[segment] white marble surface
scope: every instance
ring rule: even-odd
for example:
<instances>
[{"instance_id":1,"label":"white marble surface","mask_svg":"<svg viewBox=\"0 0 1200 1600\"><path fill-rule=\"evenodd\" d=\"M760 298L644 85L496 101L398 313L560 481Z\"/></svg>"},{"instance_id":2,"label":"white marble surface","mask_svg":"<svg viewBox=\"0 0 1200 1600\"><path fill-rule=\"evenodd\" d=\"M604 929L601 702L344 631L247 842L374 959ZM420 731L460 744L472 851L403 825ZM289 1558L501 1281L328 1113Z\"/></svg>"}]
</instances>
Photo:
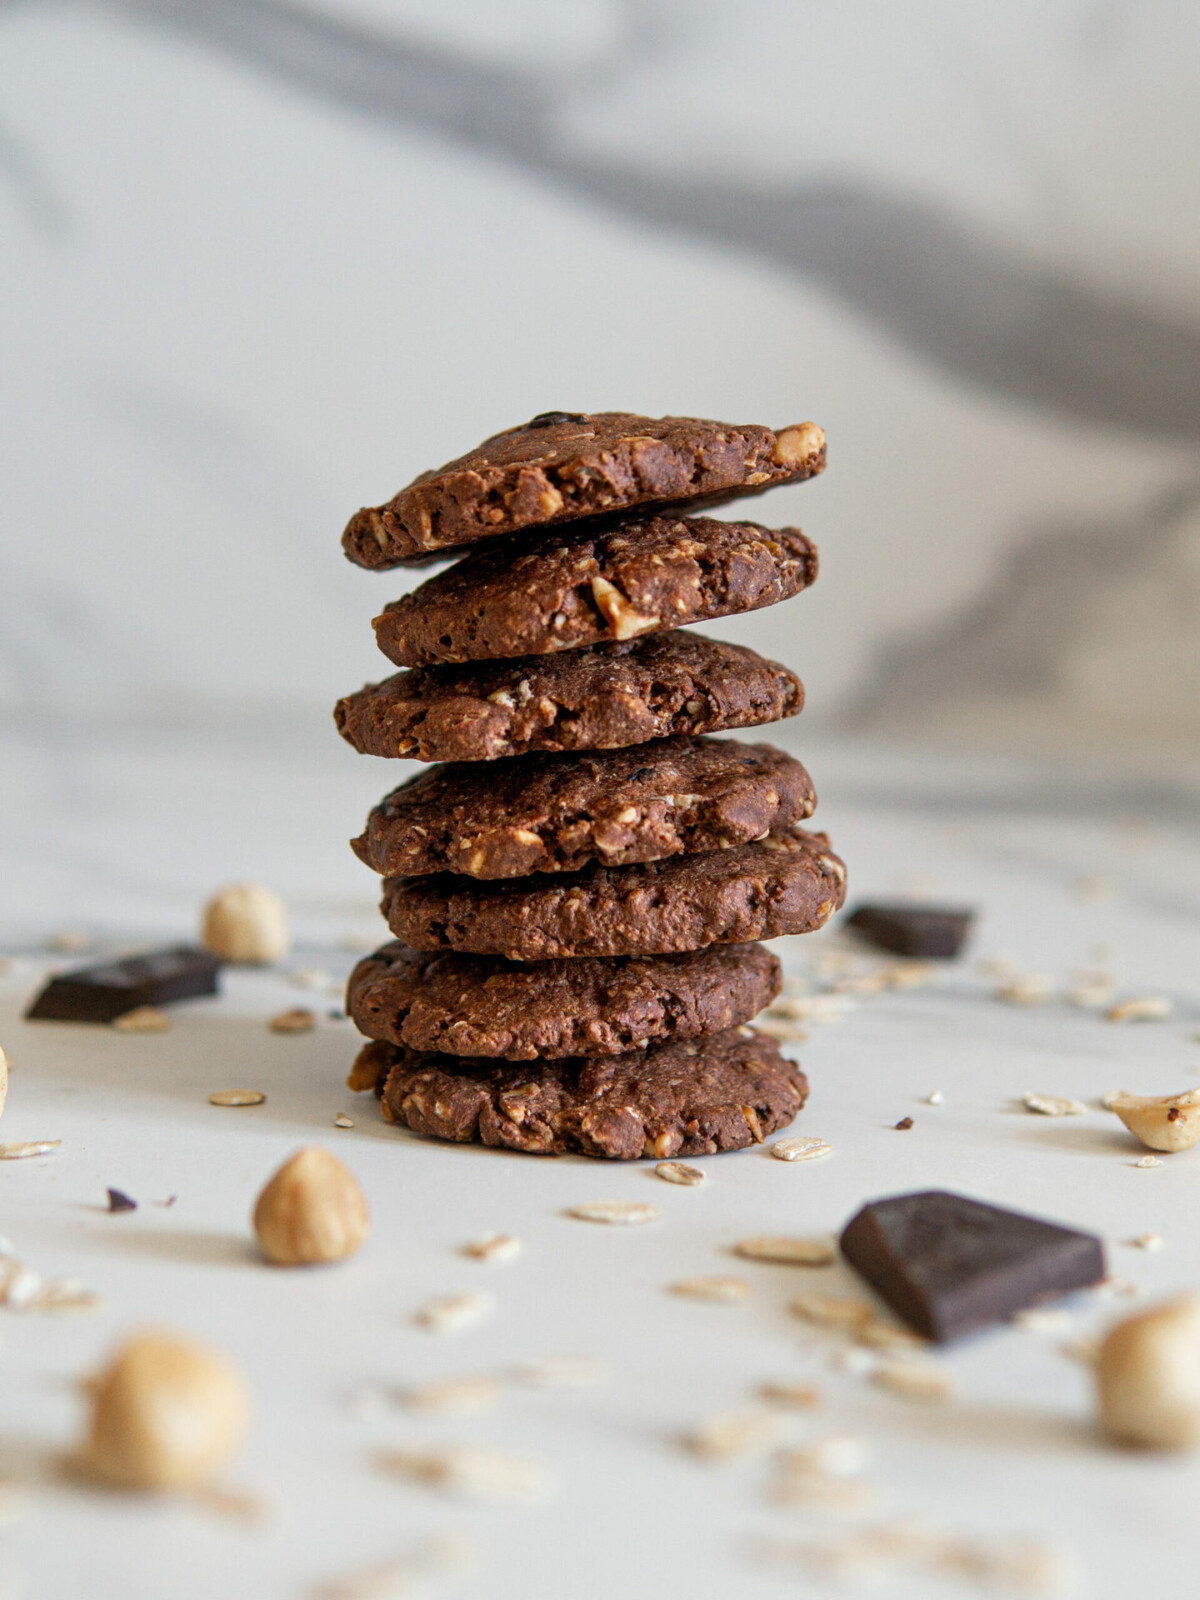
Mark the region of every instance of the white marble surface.
<instances>
[{"instance_id":1,"label":"white marble surface","mask_svg":"<svg viewBox=\"0 0 1200 1600\"><path fill-rule=\"evenodd\" d=\"M461 1533L475 1551L468 1570L439 1578L432 1592L491 1600L835 1593L820 1577L760 1565L764 1542L835 1535L885 1519L917 1517L973 1539L1029 1537L1061 1550L1084 1600L1143 1593L1179 1600L1195 1592L1194 1511L1200 1463L1122 1454L1095 1437L1087 1372L1058 1350L1067 1337L1093 1334L1128 1307L1200 1282L1195 1210L1200 1154L1138 1170L1139 1148L1104 1111L1053 1122L1015 1108L1026 1090L1096 1099L1114 1086L1164 1093L1198 1081L1200 850L1169 799L1044 791L1036 807L997 774L941 771L864 747L814 754L825 824L851 865L853 894L905 889L969 900L983 912L971 959L925 989L864 999L795 1048L812 1078L812 1100L797 1126L831 1140L837 1153L819 1166L785 1165L758 1151L708 1160L701 1189L663 1185L647 1164L617 1167L436 1146L382 1125L372 1105L340 1087L355 1049L350 1025L325 1018L311 1036L274 1037L264 1023L275 1011L315 999L280 972L230 972L221 998L178 1007L170 1034L144 1037L19 1019L49 957L21 954L0 978L0 1038L14 1062L4 1138L62 1138L55 1156L1 1167L3 1232L36 1271L76 1275L104 1296L101 1311L56 1319L2 1309L0 1467L28 1489L28 1510L3 1533L6 1595L120 1600L317 1596L321 1583L403 1554L428 1534ZM291 763L250 741L223 765L198 738L187 755L168 739L140 764L79 739L75 804L55 806L33 738L9 741L27 801L5 860L4 936L11 951L69 925L121 942L188 934L203 893L228 877L263 876L294 900L302 945L287 966L342 975L353 958L337 941L372 932L369 881L341 844L379 787L380 765L306 750ZM1134 1301L1078 1296L1066 1332L994 1331L943 1357L957 1394L942 1408L906 1403L829 1364L835 1346L786 1312L800 1287L858 1292L848 1269L806 1271L734 1261L728 1247L747 1233L834 1233L869 1196L940 1184L1100 1231L1114 1272L1138 1286ZM149 1323L179 1327L226 1348L251 1376L254 1429L229 1481L264 1498L264 1519L247 1525L205 1506L146 1503L58 1482L52 1461L75 1437L83 1410L73 1387L127 1329ZM780 1377L814 1382L822 1405L783 1421L781 1443L850 1433L870 1447L877 1507L854 1518L774 1506L766 1498L770 1459L705 1465L680 1449L679 1433L713 1414L752 1406L755 1384ZM332 1147L358 1174L374 1210L374 1237L358 1260L326 1272L284 1272L259 1264L249 1246L248 1211L265 1176L298 1144ZM462 1505L384 1474L373 1461L380 1448L479 1440L537 1456L558 1483L553 1499L529 1507ZM507 1388L494 1415L456 1419L356 1412L350 1391L504 1369L538 1355L599 1356L612 1368L603 1387L558 1395ZM1059 1000L1026 1009L999 1004L976 961L1003 954L1062 989L1075 967L1110 965L1120 994L1163 993L1175 1003L1168 1021L1120 1027ZM428 1296L482 1285L497 1295L493 1319L442 1338L414 1327L410 1315ZM563 1217L565 1206L605 1196L652 1200L662 1217L644 1230L606 1230ZM715 1307L670 1297L665 1286L683 1276L734 1271L754 1283L747 1304ZM522 1237L523 1259L496 1267L465 1260L460 1245L493 1228ZM904 1600L977 1592L969 1582L916 1574L884 1588ZM266 1090L262 1108L212 1109L208 1092L237 1085ZM831 940L782 941L789 970L799 976ZM132 1216L102 1211L108 1184L140 1199ZM1153 1230L1166 1242L1152 1255L1125 1242Z\"/></svg>"}]
</instances>

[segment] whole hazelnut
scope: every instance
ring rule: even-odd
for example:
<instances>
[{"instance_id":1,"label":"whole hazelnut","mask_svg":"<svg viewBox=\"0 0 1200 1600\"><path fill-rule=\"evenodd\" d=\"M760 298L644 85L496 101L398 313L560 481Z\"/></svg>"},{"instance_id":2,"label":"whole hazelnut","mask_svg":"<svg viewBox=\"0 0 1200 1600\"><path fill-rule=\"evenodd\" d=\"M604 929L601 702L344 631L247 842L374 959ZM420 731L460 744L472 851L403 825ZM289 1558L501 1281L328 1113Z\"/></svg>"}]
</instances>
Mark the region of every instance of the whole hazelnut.
<instances>
[{"instance_id":1,"label":"whole hazelnut","mask_svg":"<svg viewBox=\"0 0 1200 1600\"><path fill-rule=\"evenodd\" d=\"M1096 1370L1101 1420L1105 1432L1117 1442L1161 1449L1182 1449L1200 1444L1200 1296L1191 1295L1124 1320L1107 1335L1099 1349Z\"/></svg>"},{"instance_id":2,"label":"whole hazelnut","mask_svg":"<svg viewBox=\"0 0 1200 1600\"><path fill-rule=\"evenodd\" d=\"M220 1355L192 1341L167 1333L146 1333L134 1337L118 1350L109 1367L91 1383L92 1411L85 1452L86 1463L100 1478L122 1487L151 1490L181 1490L199 1487L213 1480L245 1435L248 1410L245 1386L240 1374Z\"/></svg>"},{"instance_id":3,"label":"whole hazelnut","mask_svg":"<svg viewBox=\"0 0 1200 1600\"><path fill-rule=\"evenodd\" d=\"M308 1147L297 1152L273 1175L257 1199L252 1221L262 1252L274 1263L288 1265L314 1264L342 1260L357 1252L369 1234L370 1222L366 1200L353 1174L333 1155L321 1147Z\"/></svg>"},{"instance_id":4,"label":"whole hazelnut","mask_svg":"<svg viewBox=\"0 0 1200 1600\"><path fill-rule=\"evenodd\" d=\"M282 899L268 888L254 883L226 887L210 900L203 913L202 942L212 954L232 963L266 963L281 959L291 948L287 908Z\"/></svg>"}]
</instances>

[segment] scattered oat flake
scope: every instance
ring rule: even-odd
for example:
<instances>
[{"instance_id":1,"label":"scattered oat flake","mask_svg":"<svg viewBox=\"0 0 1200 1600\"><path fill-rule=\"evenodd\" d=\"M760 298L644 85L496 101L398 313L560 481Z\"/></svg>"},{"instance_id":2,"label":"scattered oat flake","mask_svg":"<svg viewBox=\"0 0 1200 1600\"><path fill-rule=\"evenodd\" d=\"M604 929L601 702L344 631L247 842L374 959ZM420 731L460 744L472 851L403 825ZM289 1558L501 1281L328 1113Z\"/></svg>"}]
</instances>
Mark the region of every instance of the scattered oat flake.
<instances>
[{"instance_id":1,"label":"scattered oat flake","mask_svg":"<svg viewBox=\"0 0 1200 1600\"><path fill-rule=\"evenodd\" d=\"M728 1460L762 1452L773 1443L777 1431L776 1418L766 1411L719 1415L699 1424L684 1436L683 1444L693 1454L707 1460Z\"/></svg>"},{"instance_id":2,"label":"scattered oat flake","mask_svg":"<svg viewBox=\"0 0 1200 1600\"><path fill-rule=\"evenodd\" d=\"M1105 1013L1106 1020L1118 1023L1137 1021L1162 1021L1171 1015L1172 1003L1167 997L1150 995L1132 998L1111 1006Z\"/></svg>"},{"instance_id":3,"label":"scattered oat flake","mask_svg":"<svg viewBox=\"0 0 1200 1600\"><path fill-rule=\"evenodd\" d=\"M926 1095L926 1103L932 1106L937 1106L942 1104L944 1100L943 1092L939 1090L935 1090Z\"/></svg>"},{"instance_id":4,"label":"scattered oat flake","mask_svg":"<svg viewBox=\"0 0 1200 1600\"><path fill-rule=\"evenodd\" d=\"M265 1093L257 1090L239 1089L212 1092L208 1097L208 1103L220 1107L244 1107L262 1105L266 1099Z\"/></svg>"},{"instance_id":5,"label":"scattered oat flake","mask_svg":"<svg viewBox=\"0 0 1200 1600\"><path fill-rule=\"evenodd\" d=\"M871 1485L857 1478L843 1478L802 1470L790 1469L781 1464L768 1489L770 1499L778 1505L807 1507L822 1511L854 1514L870 1509L877 1499L877 1493Z\"/></svg>"},{"instance_id":6,"label":"scattered oat flake","mask_svg":"<svg viewBox=\"0 0 1200 1600\"><path fill-rule=\"evenodd\" d=\"M670 1285L670 1292L682 1297L718 1303L737 1303L749 1298L752 1285L745 1279L729 1276L711 1276L707 1277L695 1277L676 1281Z\"/></svg>"},{"instance_id":7,"label":"scattered oat flake","mask_svg":"<svg viewBox=\"0 0 1200 1600\"><path fill-rule=\"evenodd\" d=\"M416 1311L413 1320L419 1325L435 1332L453 1332L476 1324L488 1317L495 1309L495 1298L485 1290L473 1290L431 1300Z\"/></svg>"},{"instance_id":8,"label":"scattered oat flake","mask_svg":"<svg viewBox=\"0 0 1200 1600\"><path fill-rule=\"evenodd\" d=\"M695 1186L705 1182L708 1176L702 1169L676 1161L664 1161L657 1164L654 1170L656 1176L670 1183L683 1186Z\"/></svg>"},{"instance_id":9,"label":"scattered oat flake","mask_svg":"<svg viewBox=\"0 0 1200 1600\"><path fill-rule=\"evenodd\" d=\"M1162 1165L1161 1159L1153 1155L1147 1155L1129 1164L1134 1167L1139 1168L1147 1168L1158 1167Z\"/></svg>"},{"instance_id":10,"label":"scattered oat flake","mask_svg":"<svg viewBox=\"0 0 1200 1600\"><path fill-rule=\"evenodd\" d=\"M802 1136L779 1140L770 1147L772 1156L777 1159L789 1162L813 1161L825 1158L833 1153L833 1147L822 1139L811 1136Z\"/></svg>"},{"instance_id":11,"label":"scattered oat flake","mask_svg":"<svg viewBox=\"0 0 1200 1600\"><path fill-rule=\"evenodd\" d=\"M843 1296L807 1295L791 1300L790 1307L792 1313L806 1321L821 1326L850 1331L860 1328L875 1317L873 1309L867 1302Z\"/></svg>"},{"instance_id":12,"label":"scattered oat flake","mask_svg":"<svg viewBox=\"0 0 1200 1600\"><path fill-rule=\"evenodd\" d=\"M1085 1115L1088 1109L1084 1103L1073 1098L1043 1095L1035 1093L1026 1093L1022 1099L1022 1104L1031 1112L1050 1117Z\"/></svg>"},{"instance_id":13,"label":"scattered oat flake","mask_svg":"<svg viewBox=\"0 0 1200 1600\"><path fill-rule=\"evenodd\" d=\"M757 1031L764 1034L780 1043L804 1043L809 1037L807 1030L792 1022L767 1015L760 1015L754 1020Z\"/></svg>"},{"instance_id":14,"label":"scattered oat flake","mask_svg":"<svg viewBox=\"0 0 1200 1600\"><path fill-rule=\"evenodd\" d=\"M837 1021L854 1008L854 1001L840 994L817 994L801 997L780 997L768 1009L766 1015L768 1019L794 1022L823 1023ZM755 1020L755 1027L761 1027L763 1020L761 1016Z\"/></svg>"},{"instance_id":15,"label":"scattered oat flake","mask_svg":"<svg viewBox=\"0 0 1200 1600\"><path fill-rule=\"evenodd\" d=\"M659 1207L642 1202L625 1200L602 1200L580 1203L567 1209L567 1215L580 1220L616 1226L630 1226L646 1224L659 1217Z\"/></svg>"},{"instance_id":16,"label":"scattered oat flake","mask_svg":"<svg viewBox=\"0 0 1200 1600\"><path fill-rule=\"evenodd\" d=\"M340 1129L351 1129L355 1126L352 1119L344 1113L339 1112L333 1120L333 1125Z\"/></svg>"},{"instance_id":17,"label":"scattered oat flake","mask_svg":"<svg viewBox=\"0 0 1200 1600\"><path fill-rule=\"evenodd\" d=\"M298 969L288 973L288 982L293 986L304 989L317 990L324 988L330 984L332 980L329 973L320 969Z\"/></svg>"},{"instance_id":18,"label":"scattered oat flake","mask_svg":"<svg viewBox=\"0 0 1200 1600\"><path fill-rule=\"evenodd\" d=\"M494 1409L500 1397L500 1386L494 1379L482 1376L470 1376L458 1378L436 1380L404 1390L403 1399L408 1408L427 1414L448 1415L475 1415Z\"/></svg>"},{"instance_id":19,"label":"scattered oat flake","mask_svg":"<svg viewBox=\"0 0 1200 1600\"><path fill-rule=\"evenodd\" d=\"M107 1190L108 1204L108 1212L113 1213L131 1212L137 1210L137 1201L124 1192L109 1186Z\"/></svg>"},{"instance_id":20,"label":"scattered oat flake","mask_svg":"<svg viewBox=\"0 0 1200 1600\"><path fill-rule=\"evenodd\" d=\"M769 1404L793 1409L807 1409L821 1402L821 1392L813 1385L784 1380L765 1382L759 1385L757 1391L759 1398Z\"/></svg>"},{"instance_id":21,"label":"scattered oat flake","mask_svg":"<svg viewBox=\"0 0 1200 1600\"><path fill-rule=\"evenodd\" d=\"M1015 1313L1011 1319L1013 1326L1028 1332L1041 1335L1060 1335L1070 1330L1073 1325L1073 1316L1068 1309L1057 1307L1032 1307Z\"/></svg>"},{"instance_id":22,"label":"scattered oat flake","mask_svg":"<svg viewBox=\"0 0 1200 1600\"><path fill-rule=\"evenodd\" d=\"M312 1031L316 1025L316 1014L307 1008L293 1008L282 1012L271 1018L268 1024L270 1031L281 1034L294 1034Z\"/></svg>"},{"instance_id":23,"label":"scattered oat flake","mask_svg":"<svg viewBox=\"0 0 1200 1600\"><path fill-rule=\"evenodd\" d=\"M1109 1276L1094 1286L1092 1292L1102 1298L1127 1298L1135 1296L1139 1293L1139 1286L1131 1280L1114 1276Z\"/></svg>"},{"instance_id":24,"label":"scattered oat flake","mask_svg":"<svg viewBox=\"0 0 1200 1600\"><path fill-rule=\"evenodd\" d=\"M510 1372L511 1381L529 1388L549 1390L566 1390L590 1388L608 1381L611 1375L610 1363L599 1358L582 1356L550 1356L531 1359L517 1364Z\"/></svg>"},{"instance_id":25,"label":"scattered oat flake","mask_svg":"<svg viewBox=\"0 0 1200 1600\"><path fill-rule=\"evenodd\" d=\"M510 1234L500 1233L490 1233L470 1242L463 1247L463 1254L471 1258L495 1264L502 1264L516 1259L521 1253L523 1248L520 1239Z\"/></svg>"},{"instance_id":26,"label":"scattered oat flake","mask_svg":"<svg viewBox=\"0 0 1200 1600\"><path fill-rule=\"evenodd\" d=\"M825 1239L779 1236L754 1236L738 1241L734 1247L737 1254L746 1258L765 1262L815 1267L831 1265L837 1257L832 1243Z\"/></svg>"},{"instance_id":27,"label":"scattered oat flake","mask_svg":"<svg viewBox=\"0 0 1200 1600\"><path fill-rule=\"evenodd\" d=\"M871 1381L890 1392L907 1399L928 1403L940 1403L949 1399L953 1386L948 1376L934 1367L915 1362L890 1362L879 1365L871 1375Z\"/></svg>"},{"instance_id":28,"label":"scattered oat flake","mask_svg":"<svg viewBox=\"0 0 1200 1600\"><path fill-rule=\"evenodd\" d=\"M159 1008L151 1006L139 1006L111 1020L110 1027L119 1032L141 1034L162 1033L171 1030L171 1020L167 1014Z\"/></svg>"},{"instance_id":29,"label":"scattered oat flake","mask_svg":"<svg viewBox=\"0 0 1200 1600\"><path fill-rule=\"evenodd\" d=\"M423 1451L393 1451L382 1454L377 1460L382 1467L449 1493L471 1499L502 1501L530 1501L544 1498L552 1489L552 1480L543 1465L534 1459L489 1446L461 1444Z\"/></svg>"},{"instance_id":30,"label":"scattered oat flake","mask_svg":"<svg viewBox=\"0 0 1200 1600\"><path fill-rule=\"evenodd\" d=\"M1132 1238L1127 1241L1130 1246L1151 1252L1159 1251L1164 1247L1165 1241L1162 1234L1155 1232L1148 1232Z\"/></svg>"},{"instance_id":31,"label":"scattered oat flake","mask_svg":"<svg viewBox=\"0 0 1200 1600\"><path fill-rule=\"evenodd\" d=\"M91 936L82 930L71 928L65 928L51 935L47 941L47 948L62 953L71 953L89 948L93 942Z\"/></svg>"},{"instance_id":32,"label":"scattered oat flake","mask_svg":"<svg viewBox=\"0 0 1200 1600\"><path fill-rule=\"evenodd\" d=\"M863 1441L851 1435L833 1435L784 1452L780 1455L780 1464L786 1471L831 1477L854 1477L865 1471L871 1463L873 1453Z\"/></svg>"},{"instance_id":33,"label":"scattered oat flake","mask_svg":"<svg viewBox=\"0 0 1200 1600\"><path fill-rule=\"evenodd\" d=\"M430 1581L462 1571L470 1564L470 1543L462 1536L451 1538L443 1535L423 1542L408 1552L359 1572L324 1584L316 1593L316 1600L409 1600L429 1592L426 1586Z\"/></svg>"},{"instance_id":34,"label":"scattered oat flake","mask_svg":"<svg viewBox=\"0 0 1200 1600\"><path fill-rule=\"evenodd\" d=\"M873 1315L853 1330L857 1344L873 1350L889 1351L898 1356L919 1352L928 1348L928 1341L912 1330L897 1323L889 1322Z\"/></svg>"},{"instance_id":35,"label":"scattered oat flake","mask_svg":"<svg viewBox=\"0 0 1200 1600\"><path fill-rule=\"evenodd\" d=\"M61 1147L62 1139L0 1143L0 1160L15 1160L45 1155Z\"/></svg>"},{"instance_id":36,"label":"scattered oat flake","mask_svg":"<svg viewBox=\"0 0 1200 1600\"><path fill-rule=\"evenodd\" d=\"M868 1376L876 1370L879 1364L879 1357L870 1350L857 1346L836 1350L830 1355L828 1363L832 1370L844 1372L853 1376Z\"/></svg>"},{"instance_id":37,"label":"scattered oat flake","mask_svg":"<svg viewBox=\"0 0 1200 1600\"><path fill-rule=\"evenodd\" d=\"M1036 1005L1045 1003L1051 998L1053 987L1048 977L1040 974L1031 974L1026 976L1015 978L999 986L994 992L994 997L1003 1002L1016 1005Z\"/></svg>"}]
</instances>

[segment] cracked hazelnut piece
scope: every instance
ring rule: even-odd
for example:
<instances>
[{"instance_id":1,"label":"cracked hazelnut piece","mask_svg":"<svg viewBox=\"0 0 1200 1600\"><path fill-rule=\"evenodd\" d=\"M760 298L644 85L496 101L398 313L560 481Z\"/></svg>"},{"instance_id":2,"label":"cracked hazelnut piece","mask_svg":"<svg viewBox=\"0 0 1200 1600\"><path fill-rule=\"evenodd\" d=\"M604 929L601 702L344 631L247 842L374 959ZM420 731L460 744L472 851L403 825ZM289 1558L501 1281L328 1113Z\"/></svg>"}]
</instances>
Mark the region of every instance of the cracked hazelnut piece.
<instances>
[{"instance_id":1,"label":"cracked hazelnut piece","mask_svg":"<svg viewBox=\"0 0 1200 1600\"><path fill-rule=\"evenodd\" d=\"M1117 1442L1158 1449L1182 1449L1200 1445L1200 1297L1191 1295L1129 1318L1112 1329L1100 1347L1095 1368L1101 1421L1104 1431Z\"/></svg>"},{"instance_id":2,"label":"cracked hazelnut piece","mask_svg":"<svg viewBox=\"0 0 1200 1600\"><path fill-rule=\"evenodd\" d=\"M1176 1152L1190 1148L1200 1140L1200 1087L1171 1095L1157 1097L1139 1096L1123 1092L1107 1097L1107 1107L1117 1114L1132 1134L1150 1149L1168 1152Z\"/></svg>"},{"instance_id":3,"label":"cracked hazelnut piece","mask_svg":"<svg viewBox=\"0 0 1200 1600\"><path fill-rule=\"evenodd\" d=\"M286 1265L316 1264L343 1260L358 1251L368 1235L370 1224L366 1200L355 1178L337 1158L321 1147L310 1147L297 1152L276 1172L258 1197L252 1220L261 1250L274 1263Z\"/></svg>"},{"instance_id":4,"label":"cracked hazelnut piece","mask_svg":"<svg viewBox=\"0 0 1200 1600\"><path fill-rule=\"evenodd\" d=\"M233 1453L245 1433L248 1409L244 1379L223 1356L193 1341L167 1333L147 1333L134 1337L118 1350L109 1367L91 1383L92 1412L84 1453L85 1463L96 1476L121 1487L144 1490L187 1490L210 1483Z\"/></svg>"}]
</instances>

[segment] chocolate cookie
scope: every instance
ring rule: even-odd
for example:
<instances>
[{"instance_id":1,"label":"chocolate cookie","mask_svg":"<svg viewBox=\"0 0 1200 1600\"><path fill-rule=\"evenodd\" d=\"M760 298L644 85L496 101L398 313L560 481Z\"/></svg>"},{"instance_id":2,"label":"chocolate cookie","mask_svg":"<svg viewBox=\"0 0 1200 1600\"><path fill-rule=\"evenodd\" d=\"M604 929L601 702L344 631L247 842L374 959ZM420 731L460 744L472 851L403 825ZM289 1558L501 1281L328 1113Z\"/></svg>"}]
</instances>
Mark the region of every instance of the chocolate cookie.
<instances>
[{"instance_id":1,"label":"chocolate cookie","mask_svg":"<svg viewBox=\"0 0 1200 1600\"><path fill-rule=\"evenodd\" d=\"M349 522L342 540L346 556L361 567L385 568L496 535L639 506L711 504L815 475L825 466L825 435L813 422L780 429L677 417L654 419L618 412L587 414L549 412L492 437L465 455L419 477L384 506L360 510Z\"/></svg>"},{"instance_id":2,"label":"chocolate cookie","mask_svg":"<svg viewBox=\"0 0 1200 1600\"><path fill-rule=\"evenodd\" d=\"M680 738L614 751L512 757L489 763L452 763L431 767L391 793L370 814L365 832L351 843L360 860L383 876L422 875L444 870L481 879L511 878L538 872L577 871L593 859L612 866L732 847L809 817L816 803L811 781L801 763L770 745L701 738Z\"/></svg>"},{"instance_id":3,"label":"chocolate cookie","mask_svg":"<svg viewBox=\"0 0 1200 1600\"><path fill-rule=\"evenodd\" d=\"M480 761L529 752L620 748L671 735L688 735L768 723L800 712L804 691L793 673L745 648L680 631L552 655L408 670L343 698L333 713L340 732L360 752L384 756L409 756L422 761Z\"/></svg>"},{"instance_id":4,"label":"chocolate cookie","mask_svg":"<svg viewBox=\"0 0 1200 1600\"><path fill-rule=\"evenodd\" d=\"M652 515L593 531L557 529L479 549L386 608L373 624L379 649L396 664L409 667L546 653L635 636L768 606L789 598L816 581L817 548L795 527L774 531L753 524Z\"/></svg>"},{"instance_id":5,"label":"chocolate cookie","mask_svg":"<svg viewBox=\"0 0 1200 1600\"><path fill-rule=\"evenodd\" d=\"M412 949L465 951L530 962L562 957L639 955L696 950L715 943L739 943L811 931L823 925L844 901L845 869L824 835L795 830L730 849L623 867L590 866L575 874L480 883L446 874L385 880L382 909L392 932Z\"/></svg>"},{"instance_id":6,"label":"chocolate cookie","mask_svg":"<svg viewBox=\"0 0 1200 1600\"><path fill-rule=\"evenodd\" d=\"M400 1047L371 1045L362 1053L350 1080L353 1087L366 1087L383 1069L382 1108L385 1119L446 1141L483 1143L533 1154L558 1154L570 1151L608 1159L661 1158L710 1154L757 1144L792 1121L807 1099L808 1083L798 1066L784 1058L774 1042L751 1028L740 1026L691 1041L675 1041L638 1053L587 1061L540 1063L531 1067L422 1054Z\"/></svg>"},{"instance_id":7,"label":"chocolate cookie","mask_svg":"<svg viewBox=\"0 0 1200 1600\"><path fill-rule=\"evenodd\" d=\"M682 955L512 963L496 957L451 954L420 954L394 942L359 962L349 977L346 1011L366 1036L419 1050L516 1060L604 1056L644 1050L651 1042L719 1031L750 1020L780 992L779 961L761 944L719 946Z\"/></svg>"}]
</instances>

